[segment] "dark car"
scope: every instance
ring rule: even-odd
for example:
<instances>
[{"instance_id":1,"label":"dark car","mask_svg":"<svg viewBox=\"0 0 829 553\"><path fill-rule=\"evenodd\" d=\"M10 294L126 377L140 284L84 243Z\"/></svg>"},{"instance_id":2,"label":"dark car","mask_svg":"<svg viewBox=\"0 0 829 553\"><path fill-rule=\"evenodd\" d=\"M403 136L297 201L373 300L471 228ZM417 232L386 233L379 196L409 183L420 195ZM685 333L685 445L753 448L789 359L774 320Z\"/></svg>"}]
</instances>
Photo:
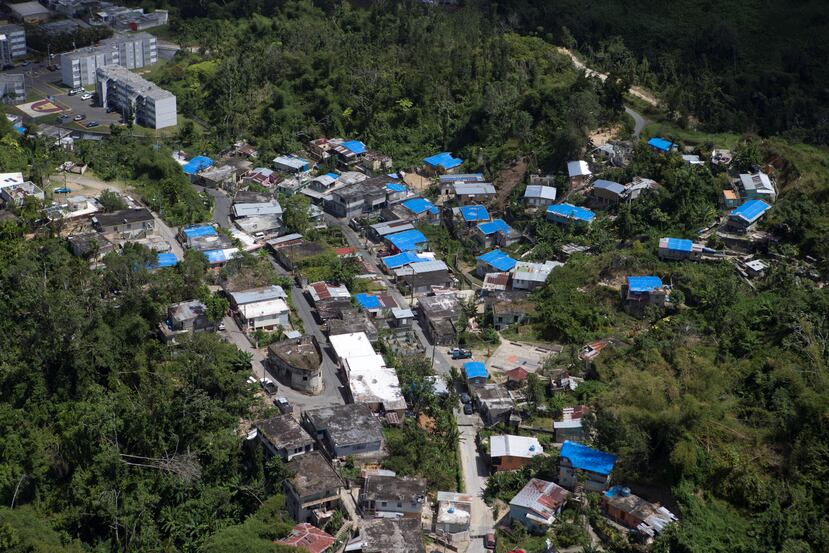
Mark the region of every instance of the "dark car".
<instances>
[{"instance_id":1,"label":"dark car","mask_svg":"<svg viewBox=\"0 0 829 553\"><path fill-rule=\"evenodd\" d=\"M278 386L269 378L265 377L265 378L260 379L260 384L268 396L276 394L278 390Z\"/></svg>"},{"instance_id":2,"label":"dark car","mask_svg":"<svg viewBox=\"0 0 829 553\"><path fill-rule=\"evenodd\" d=\"M472 400L469 394L467 393L464 393L460 394L460 399L463 404L470 404Z\"/></svg>"},{"instance_id":3,"label":"dark car","mask_svg":"<svg viewBox=\"0 0 829 553\"><path fill-rule=\"evenodd\" d=\"M281 413L285 414L289 414L293 412L293 407L285 397L278 397L273 400L274 405L279 409Z\"/></svg>"},{"instance_id":4,"label":"dark car","mask_svg":"<svg viewBox=\"0 0 829 553\"><path fill-rule=\"evenodd\" d=\"M484 538L484 547L487 549L494 550L496 547L496 537L494 532L488 532Z\"/></svg>"},{"instance_id":5,"label":"dark car","mask_svg":"<svg viewBox=\"0 0 829 553\"><path fill-rule=\"evenodd\" d=\"M463 405L463 411L465 415L472 415L474 411L472 405L469 403L467 403Z\"/></svg>"},{"instance_id":6,"label":"dark car","mask_svg":"<svg viewBox=\"0 0 829 553\"><path fill-rule=\"evenodd\" d=\"M60 115L57 119L58 123L64 123L70 119L71 119L71 116L66 114L62 114L64 115Z\"/></svg>"},{"instance_id":7,"label":"dark car","mask_svg":"<svg viewBox=\"0 0 829 553\"><path fill-rule=\"evenodd\" d=\"M461 348L455 348L449 351L449 352L453 360L462 359L467 359L472 357L472 353L470 350Z\"/></svg>"},{"instance_id":8,"label":"dark car","mask_svg":"<svg viewBox=\"0 0 829 553\"><path fill-rule=\"evenodd\" d=\"M86 124L86 128L92 128L100 126L98 121L91 121Z\"/></svg>"}]
</instances>

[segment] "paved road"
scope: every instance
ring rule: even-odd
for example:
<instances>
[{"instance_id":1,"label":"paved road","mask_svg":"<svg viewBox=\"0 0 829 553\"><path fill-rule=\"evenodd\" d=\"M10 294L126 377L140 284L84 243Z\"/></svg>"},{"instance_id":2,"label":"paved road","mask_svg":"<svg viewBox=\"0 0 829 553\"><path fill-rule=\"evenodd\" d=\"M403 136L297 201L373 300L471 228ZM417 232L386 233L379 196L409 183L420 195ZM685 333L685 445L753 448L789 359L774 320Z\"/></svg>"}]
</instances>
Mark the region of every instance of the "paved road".
<instances>
[{"instance_id":1,"label":"paved road","mask_svg":"<svg viewBox=\"0 0 829 553\"><path fill-rule=\"evenodd\" d=\"M470 529L471 541L466 553L485 553L482 536L494 526L493 513L483 500L482 495L488 476L488 469L485 460L479 455L475 444L476 426L460 426L460 456L464 479L465 492L474 496L471 512Z\"/></svg>"},{"instance_id":2,"label":"paved road","mask_svg":"<svg viewBox=\"0 0 829 553\"><path fill-rule=\"evenodd\" d=\"M230 197L224 190L193 185L196 190L200 192L206 191L214 199L213 216L213 222L224 228L231 228L230 212L232 201Z\"/></svg>"},{"instance_id":3,"label":"paved road","mask_svg":"<svg viewBox=\"0 0 829 553\"><path fill-rule=\"evenodd\" d=\"M633 136L637 138L639 137L646 124L645 118L640 114L629 107L625 106L624 110L634 121L634 125Z\"/></svg>"}]
</instances>

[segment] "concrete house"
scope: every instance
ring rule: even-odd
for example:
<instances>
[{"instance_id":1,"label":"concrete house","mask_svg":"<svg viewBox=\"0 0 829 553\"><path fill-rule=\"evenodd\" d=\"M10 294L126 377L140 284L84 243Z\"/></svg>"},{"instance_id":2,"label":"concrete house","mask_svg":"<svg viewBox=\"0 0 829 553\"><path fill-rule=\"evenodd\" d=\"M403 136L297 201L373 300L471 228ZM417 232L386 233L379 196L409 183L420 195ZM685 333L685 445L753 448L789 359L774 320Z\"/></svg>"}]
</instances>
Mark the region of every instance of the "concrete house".
<instances>
[{"instance_id":1,"label":"concrete house","mask_svg":"<svg viewBox=\"0 0 829 553\"><path fill-rule=\"evenodd\" d=\"M576 442L564 441L560 452L559 475L559 481L562 486L569 489L574 489L578 486L583 487L586 491L601 492L609 487L611 473L616 461L616 456L611 454L596 450Z\"/></svg>"},{"instance_id":2,"label":"concrete house","mask_svg":"<svg viewBox=\"0 0 829 553\"><path fill-rule=\"evenodd\" d=\"M556 188L550 186L536 185L527 185L523 198L524 205L529 208L544 209L551 205L555 202L557 193Z\"/></svg>"},{"instance_id":3,"label":"concrete house","mask_svg":"<svg viewBox=\"0 0 829 553\"><path fill-rule=\"evenodd\" d=\"M525 525L531 534L543 534L547 532L564 506L570 494L568 491L555 483L533 478L525 486L510 502L509 507L510 519Z\"/></svg>"},{"instance_id":4,"label":"concrete house","mask_svg":"<svg viewBox=\"0 0 829 553\"><path fill-rule=\"evenodd\" d=\"M187 301L173 304L168 307L166 320L159 324L162 336L165 341L174 341L177 336L205 331L215 331L215 323L208 319L206 306L201 301L195 300Z\"/></svg>"},{"instance_id":5,"label":"concrete house","mask_svg":"<svg viewBox=\"0 0 829 553\"><path fill-rule=\"evenodd\" d=\"M454 294L442 294L437 296L423 296L418 299L418 312L424 332L431 343L435 345L449 345L455 342L456 334L456 325L462 313L461 303Z\"/></svg>"},{"instance_id":6,"label":"concrete house","mask_svg":"<svg viewBox=\"0 0 829 553\"><path fill-rule=\"evenodd\" d=\"M483 203L487 202L495 198L496 194L496 189L491 183L481 182L457 182L453 184L453 192L454 198L458 205L465 205Z\"/></svg>"},{"instance_id":7,"label":"concrete house","mask_svg":"<svg viewBox=\"0 0 829 553\"><path fill-rule=\"evenodd\" d=\"M414 226L410 221L404 220L392 220L370 225L366 230L366 236L371 240L376 243L382 242L386 236L397 233L406 231L415 230Z\"/></svg>"},{"instance_id":8,"label":"concrete house","mask_svg":"<svg viewBox=\"0 0 829 553\"><path fill-rule=\"evenodd\" d=\"M373 553L427 553L423 540L420 520L413 518L392 519L388 518L375 518L373 519L361 519L359 526L359 537L352 540L345 548L350 552Z\"/></svg>"},{"instance_id":9,"label":"concrete house","mask_svg":"<svg viewBox=\"0 0 829 553\"><path fill-rule=\"evenodd\" d=\"M324 523L332 516L334 510L340 505L340 492L344 483L325 457L317 451L312 451L296 457L288 463L286 468L291 476L284 481L284 486L286 499L285 504L286 508L297 522L312 522L316 524Z\"/></svg>"},{"instance_id":10,"label":"concrete house","mask_svg":"<svg viewBox=\"0 0 829 553\"><path fill-rule=\"evenodd\" d=\"M518 290L526 290L531 291L542 286L546 283L547 279L554 269L563 265L562 263L554 261L545 261L544 263L522 262L517 262L512 273L512 288Z\"/></svg>"},{"instance_id":11,"label":"concrete house","mask_svg":"<svg viewBox=\"0 0 829 553\"><path fill-rule=\"evenodd\" d=\"M304 411L302 415L302 424L332 458L344 458L348 456L367 456L376 458L381 456L384 443L382 425L366 405L358 404L346 404Z\"/></svg>"},{"instance_id":12,"label":"concrete house","mask_svg":"<svg viewBox=\"0 0 829 553\"><path fill-rule=\"evenodd\" d=\"M581 442L584 438L584 432L582 423L582 419L589 413L589 408L585 405L579 405L575 407L568 407L563 409L562 421L553 421L556 443L562 443L568 440Z\"/></svg>"},{"instance_id":13,"label":"concrete house","mask_svg":"<svg viewBox=\"0 0 829 553\"><path fill-rule=\"evenodd\" d=\"M305 335L298 338L293 338L270 344L268 348L268 360L270 365L280 377L287 381L291 388L315 396L323 391L322 364L322 353L316 338L312 335Z\"/></svg>"},{"instance_id":14,"label":"concrete house","mask_svg":"<svg viewBox=\"0 0 829 553\"><path fill-rule=\"evenodd\" d=\"M622 287L622 298L625 311L634 316L642 316L646 306L651 305L662 309L670 300L670 286L664 285L660 278L656 276L630 276L626 278L626 282Z\"/></svg>"},{"instance_id":15,"label":"concrete house","mask_svg":"<svg viewBox=\"0 0 829 553\"><path fill-rule=\"evenodd\" d=\"M433 261L411 263L399 268L394 271L395 278L398 285L404 292L418 295L431 293L434 288L449 288L453 285L454 281L445 262L437 260Z\"/></svg>"},{"instance_id":16,"label":"concrete house","mask_svg":"<svg viewBox=\"0 0 829 553\"><path fill-rule=\"evenodd\" d=\"M424 165L424 171L426 174L437 175L441 175L455 172L463 163L462 159L453 157L450 152L443 152L425 158L423 159Z\"/></svg>"},{"instance_id":17,"label":"concrete house","mask_svg":"<svg viewBox=\"0 0 829 553\"><path fill-rule=\"evenodd\" d=\"M383 208L386 204L386 195L385 184L389 178L376 177L330 192L330 199L325 201L324 208L335 217L351 218Z\"/></svg>"},{"instance_id":18,"label":"concrete house","mask_svg":"<svg viewBox=\"0 0 829 553\"><path fill-rule=\"evenodd\" d=\"M485 206L476 204L471 204L452 208L452 225L456 231L460 229L468 228L472 228L481 223L490 221L490 216Z\"/></svg>"},{"instance_id":19,"label":"concrete house","mask_svg":"<svg viewBox=\"0 0 829 553\"><path fill-rule=\"evenodd\" d=\"M154 230L155 219L150 211L146 208L141 208L137 209L127 209L109 213L104 213L96 215L92 220L93 226L100 232L104 234L138 234L142 233L151 234Z\"/></svg>"},{"instance_id":20,"label":"concrete house","mask_svg":"<svg viewBox=\"0 0 829 553\"><path fill-rule=\"evenodd\" d=\"M366 475L360 494L360 507L365 517L392 514L401 515L405 517L414 517L419 520L426 500L427 487L426 480L422 478L373 475Z\"/></svg>"},{"instance_id":21,"label":"concrete house","mask_svg":"<svg viewBox=\"0 0 829 553\"><path fill-rule=\"evenodd\" d=\"M625 195L626 189L622 184L615 182L601 179L594 182L590 194L590 199L592 204L600 208L606 208L616 204L622 201Z\"/></svg>"},{"instance_id":22,"label":"concrete house","mask_svg":"<svg viewBox=\"0 0 829 553\"><path fill-rule=\"evenodd\" d=\"M333 549L336 539L328 533L323 531L308 523L300 523L295 526L289 535L276 541L275 543L292 547L312 553L333 553Z\"/></svg>"},{"instance_id":23,"label":"concrete house","mask_svg":"<svg viewBox=\"0 0 829 553\"><path fill-rule=\"evenodd\" d=\"M314 450L315 441L300 425L291 415L286 414L255 422L258 438L269 455L281 457L285 461L289 461Z\"/></svg>"},{"instance_id":24,"label":"concrete house","mask_svg":"<svg viewBox=\"0 0 829 553\"><path fill-rule=\"evenodd\" d=\"M287 296L281 287L273 285L230 293L232 311L241 328L251 331L259 329L266 329L271 330L277 327L286 328L290 327L289 316L289 307L285 300Z\"/></svg>"},{"instance_id":25,"label":"concrete house","mask_svg":"<svg viewBox=\"0 0 829 553\"><path fill-rule=\"evenodd\" d=\"M676 516L658 502L652 503L632 493L630 489L618 485L612 487L601 495L601 506L606 515L615 522L637 532L647 544L658 534L664 531L666 527L677 520Z\"/></svg>"},{"instance_id":26,"label":"concrete house","mask_svg":"<svg viewBox=\"0 0 829 553\"><path fill-rule=\"evenodd\" d=\"M491 426L501 423L505 423L509 422L515 407L515 403L507 389L503 385L493 383L475 387L471 390L475 404L486 426Z\"/></svg>"},{"instance_id":27,"label":"concrete house","mask_svg":"<svg viewBox=\"0 0 829 553\"><path fill-rule=\"evenodd\" d=\"M473 235L475 239L483 248L500 247L508 247L520 241L522 237L522 234L510 226L502 219L495 219L491 221L478 224Z\"/></svg>"},{"instance_id":28,"label":"concrete house","mask_svg":"<svg viewBox=\"0 0 829 553\"><path fill-rule=\"evenodd\" d=\"M499 331L516 324L523 324L529 321L531 316L535 311L535 303L529 300L527 293L522 291L510 290L511 291L497 292L487 296L486 303L492 314L494 328Z\"/></svg>"},{"instance_id":29,"label":"concrete house","mask_svg":"<svg viewBox=\"0 0 829 553\"><path fill-rule=\"evenodd\" d=\"M517 261L504 252L499 249L495 249L477 257L478 263L476 269L476 273L479 277L483 277L487 274L493 272L510 272L516 266Z\"/></svg>"},{"instance_id":30,"label":"concrete house","mask_svg":"<svg viewBox=\"0 0 829 553\"><path fill-rule=\"evenodd\" d=\"M531 437L511 435L494 435L489 438L490 454L490 466L493 472L517 470L529 464L533 457L544 454L544 449L535 437Z\"/></svg>"},{"instance_id":31,"label":"concrete house","mask_svg":"<svg viewBox=\"0 0 829 553\"><path fill-rule=\"evenodd\" d=\"M437 513L435 519L435 530L439 533L448 536L450 542L463 541L468 540L471 517L471 506L473 499L473 495L451 492L437 491Z\"/></svg>"},{"instance_id":32,"label":"concrete house","mask_svg":"<svg viewBox=\"0 0 829 553\"><path fill-rule=\"evenodd\" d=\"M387 416L393 413L398 421L402 419L407 405L402 393L398 377L394 368L386 367L381 355L376 354L369 356L347 359L345 364L348 381L348 399L353 403L367 406L374 413ZM389 418L394 421L394 416Z\"/></svg>"}]
</instances>

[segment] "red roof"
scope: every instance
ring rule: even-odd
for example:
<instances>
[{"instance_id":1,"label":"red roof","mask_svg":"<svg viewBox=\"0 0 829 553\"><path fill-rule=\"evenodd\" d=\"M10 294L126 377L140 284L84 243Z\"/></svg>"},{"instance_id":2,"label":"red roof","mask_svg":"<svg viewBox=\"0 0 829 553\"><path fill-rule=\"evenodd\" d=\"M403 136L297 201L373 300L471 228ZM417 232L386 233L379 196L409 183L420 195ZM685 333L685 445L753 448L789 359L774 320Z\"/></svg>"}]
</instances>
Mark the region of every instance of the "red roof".
<instances>
[{"instance_id":1,"label":"red roof","mask_svg":"<svg viewBox=\"0 0 829 553\"><path fill-rule=\"evenodd\" d=\"M327 551L335 542L335 538L329 534L319 529L308 523L301 523L294 527L290 535L275 542L278 543L293 546L307 551L311 553L322 553Z\"/></svg>"},{"instance_id":2,"label":"red roof","mask_svg":"<svg viewBox=\"0 0 829 553\"><path fill-rule=\"evenodd\" d=\"M342 248L337 248L334 250L337 256L346 256L355 254L355 249L350 247L340 247Z\"/></svg>"},{"instance_id":3,"label":"red roof","mask_svg":"<svg viewBox=\"0 0 829 553\"><path fill-rule=\"evenodd\" d=\"M521 367L517 367L511 370L510 370L505 373L509 380L518 381L522 381L527 379L530 373L525 369Z\"/></svg>"}]
</instances>

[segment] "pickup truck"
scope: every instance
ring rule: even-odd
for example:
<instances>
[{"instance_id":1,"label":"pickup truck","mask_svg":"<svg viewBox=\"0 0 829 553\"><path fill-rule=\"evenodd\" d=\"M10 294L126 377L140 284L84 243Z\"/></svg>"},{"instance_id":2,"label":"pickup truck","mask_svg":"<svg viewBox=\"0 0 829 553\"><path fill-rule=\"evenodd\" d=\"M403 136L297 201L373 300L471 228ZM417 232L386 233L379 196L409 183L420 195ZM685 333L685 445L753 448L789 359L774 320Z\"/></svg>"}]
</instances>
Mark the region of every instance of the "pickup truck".
<instances>
[{"instance_id":1,"label":"pickup truck","mask_svg":"<svg viewBox=\"0 0 829 553\"><path fill-rule=\"evenodd\" d=\"M461 348L455 348L448 351L453 360L462 359L467 359L472 358L472 352L469 350Z\"/></svg>"}]
</instances>

